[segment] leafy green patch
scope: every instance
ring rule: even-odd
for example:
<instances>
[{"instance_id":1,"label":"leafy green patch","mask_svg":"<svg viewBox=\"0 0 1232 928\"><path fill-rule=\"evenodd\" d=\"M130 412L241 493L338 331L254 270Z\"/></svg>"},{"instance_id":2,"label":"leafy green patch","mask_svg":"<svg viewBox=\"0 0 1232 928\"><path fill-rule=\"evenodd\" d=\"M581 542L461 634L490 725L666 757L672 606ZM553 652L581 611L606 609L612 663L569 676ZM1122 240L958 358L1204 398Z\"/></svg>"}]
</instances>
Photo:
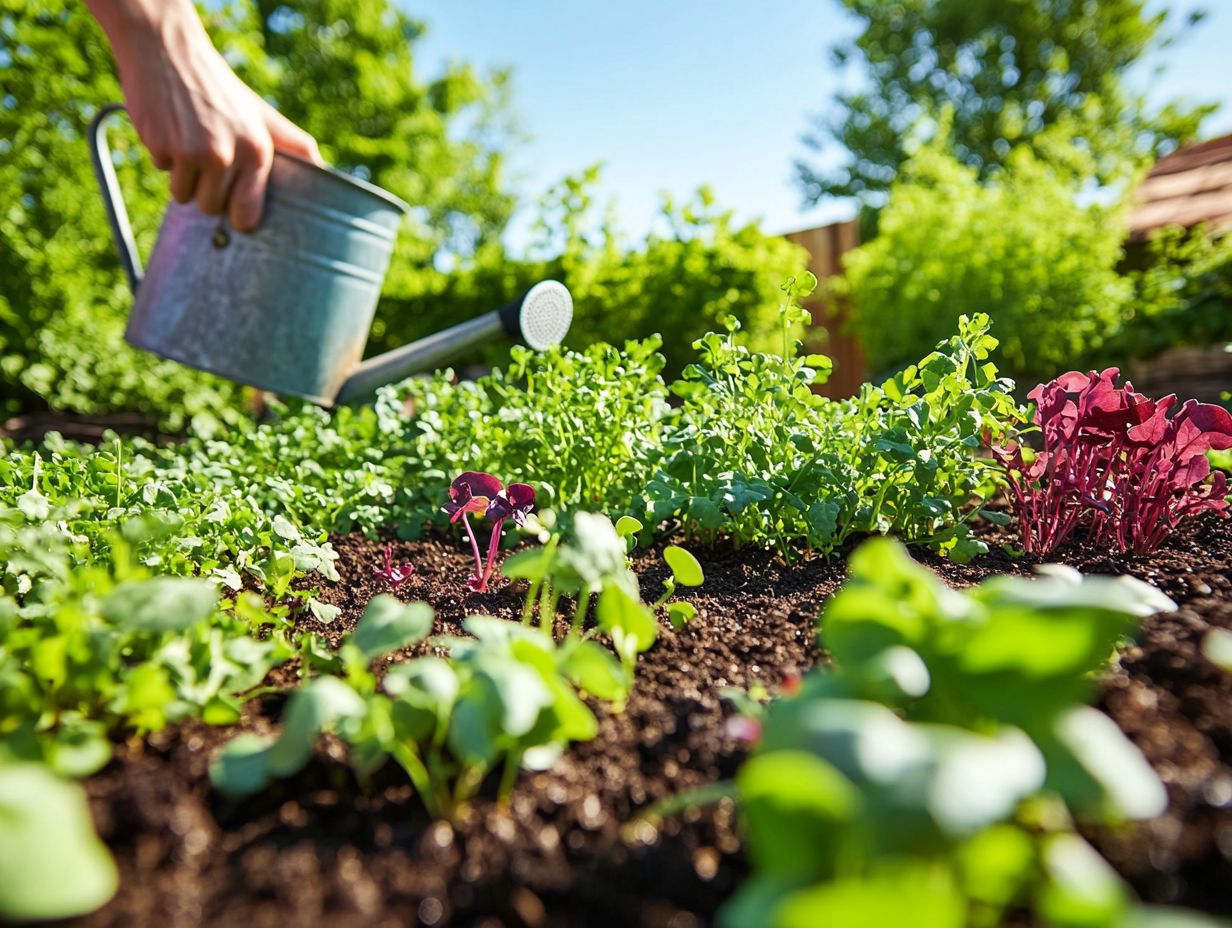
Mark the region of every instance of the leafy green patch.
<instances>
[{"instance_id":1,"label":"leafy green patch","mask_svg":"<svg viewBox=\"0 0 1232 928\"><path fill-rule=\"evenodd\" d=\"M30 515L28 506L0 510L0 562L5 563L0 615L0 756L44 760L61 775L85 776L100 768L110 756L110 736L130 731L147 732L194 715L222 724L238 718L239 693L258 684L269 669L294 653L281 630L258 639L260 631L280 623L251 592L226 603L219 598L219 580L156 575L136 557L166 526L150 515L101 533L100 544L93 547L85 533L90 513L84 505L54 506L47 500L46 509Z\"/></svg>"},{"instance_id":2,"label":"leafy green patch","mask_svg":"<svg viewBox=\"0 0 1232 928\"><path fill-rule=\"evenodd\" d=\"M672 388L683 400L679 421L665 434L665 457L644 492L651 523L677 519L687 533L709 541L728 534L738 543L832 551L854 534L893 534L964 559L984 547L969 536L965 524L996 491L996 476L987 463L974 456L984 434L1003 435L1022 419L1010 393L1012 383L999 379L988 357L995 345L986 315L961 319L958 335L940 344L935 352L877 387L866 385L857 399L835 403L811 391L828 374L829 360L817 356L799 357L784 330L784 357L754 354L734 343L734 328L725 335L711 334L696 342L701 357ZM788 289L783 311L785 327L803 312L794 301L812 285L808 282Z\"/></svg>"},{"instance_id":3,"label":"leafy green patch","mask_svg":"<svg viewBox=\"0 0 1232 928\"><path fill-rule=\"evenodd\" d=\"M889 540L873 540L851 556L849 581L831 599L821 620L821 640L835 660L832 667L810 673L797 694L760 709L745 703L759 717L760 743L736 777L754 873L723 910L724 925L903 924L954 926L999 924L1009 909L1029 908L1050 925L1114 926L1125 924L1134 905L1128 889L1098 854L1073 831L1073 816L1105 824L1154 817L1164 810L1167 796L1156 774L1111 720L1085 705L1097 670L1141 617L1175 606L1157 590L1129 577L1083 577L1069 568L1052 566L1037 579L998 576L965 593L952 591Z\"/></svg>"},{"instance_id":4,"label":"leafy green patch","mask_svg":"<svg viewBox=\"0 0 1232 928\"><path fill-rule=\"evenodd\" d=\"M433 611L424 603L403 604L385 595L372 601L354 632L343 641L337 657L317 662L330 673L313 679L290 695L277 738L241 735L215 758L210 775L222 791L237 798L260 791L273 777L292 776L307 763L318 736L331 731L349 745L351 766L362 781L390 760L401 766L433 815L452 816L475 795L490 772L500 770L499 796L507 798L518 769L550 767L569 742L592 739L598 728L594 716L578 692L623 704L632 685L635 656L654 641L657 631L652 612L639 598L636 579L624 566L624 547L606 518L579 513L575 525L579 540L570 546L553 534L546 546L518 554L508 563L531 581L525 625L471 615L463 625L473 637L436 639L451 652L448 660L431 655L389 665L379 683L369 665L429 635ZM558 644L551 633L561 593L574 593L582 604L597 594L599 627L610 635L625 666L581 628L586 606L578 605L576 626ZM538 628L530 622L536 606L545 609Z\"/></svg>"},{"instance_id":5,"label":"leafy green patch","mask_svg":"<svg viewBox=\"0 0 1232 928\"><path fill-rule=\"evenodd\" d=\"M89 451L52 438L39 456L14 455L0 466L0 502L31 507L85 500L92 514L81 530L103 546L107 528L153 510L169 528L137 554L160 573L216 575L237 590L248 576L282 598L295 572L313 570L334 578L327 533L394 525L404 538L447 523L439 508L456 473L495 472L511 483L534 481L538 502L567 517L579 509L634 516L652 532L676 525L705 542L727 535L740 544L829 552L857 534L891 533L962 559L981 549L965 528L996 488L995 475L975 453L982 435L1003 438L1022 420L1005 380L997 379L986 316L962 321L959 332L925 359L851 401L830 402L811 391L830 368L824 356L800 356L790 334L805 315L795 301L812 283L791 284L781 312L784 356L752 353L736 343L733 330L698 340L699 359L671 389L683 401L679 410L669 407L657 340L541 353L515 349L511 366L471 383L453 383L449 372L384 389L373 407L325 412L309 407L276 407L277 420L221 439L194 439L168 450L137 440Z\"/></svg>"}]
</instances>

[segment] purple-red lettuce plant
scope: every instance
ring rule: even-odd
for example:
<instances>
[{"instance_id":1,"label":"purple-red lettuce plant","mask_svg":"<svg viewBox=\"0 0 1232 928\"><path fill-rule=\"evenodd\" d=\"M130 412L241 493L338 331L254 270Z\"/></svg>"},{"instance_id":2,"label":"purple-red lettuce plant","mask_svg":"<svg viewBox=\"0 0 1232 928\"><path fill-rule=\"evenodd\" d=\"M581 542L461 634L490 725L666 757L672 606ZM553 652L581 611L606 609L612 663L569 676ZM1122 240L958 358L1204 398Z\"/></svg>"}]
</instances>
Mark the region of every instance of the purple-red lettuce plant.
<instances>
[{"instance_id":1,"label":"purple-red lettuce plant","mask_svg":"<svg viewBox=\"0 0 1232 928\"><path fill-rule=\"evenodd\" d=\"M375 568L374 573L386 581L390 589L396 589L409 579L415 568L410 562L404 562L400 565L393 563L393 544L387 544L385 548L384 566Z\"/></svg>"},{"instance_id":2,"label":"purple-red lettuce plant","mask_svg":"<svg viewBox=\"0 0 1232 928\"><path fill-rule=\"evenodd\" d=\"M450 515L451 523L462 521L476 561L476 571L467 581L468 587L478 592L486 591L496 563L504 520L511 518L521 526L534 506L535 490L529 484L515 483L503 488L500 480L489 474L481 472L464 472L453 481L449 490L450 500L442 509ZM469 518L470 513L485 517L493 523L485 562Z\"/></svg>"},{"instance_id":3,"label":"purple-red lettuce plant","mask_svg":"<svg viewBox=\"0 0 1232 928\"><path fill-rule=\"evenodd\" d=\"M1054 550L1081 525L1095 542L1142 554L1152 552L1188 517L1208 510L1227 515L1227 476L1219 472L1207 483L1212 470L1206 452L1232 448L1232 416L1221 407L1190 400L1169 416L1177 399L1174 394L1157 401L1135 392L1131 383L1116 386L1119 369L1111 368L1099 373L1070 372L1035 388L1028 397L1036 402L1034 421L1043 435L1043 450L1033 452L1016 443L990 447L994 456L1006 469L1025 551L1040 554Z\"/></svg>"}]
</instances>

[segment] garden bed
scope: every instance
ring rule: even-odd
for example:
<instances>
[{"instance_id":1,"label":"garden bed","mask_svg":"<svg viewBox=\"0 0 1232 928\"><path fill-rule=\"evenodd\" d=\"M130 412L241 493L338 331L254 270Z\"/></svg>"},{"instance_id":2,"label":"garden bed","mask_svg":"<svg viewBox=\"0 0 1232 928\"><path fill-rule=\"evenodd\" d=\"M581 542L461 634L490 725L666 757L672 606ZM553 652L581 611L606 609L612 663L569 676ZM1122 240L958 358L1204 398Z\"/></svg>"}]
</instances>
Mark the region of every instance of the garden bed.
<instances>
[{"instance_id":1,"label":"garden bed","mask_svg":"<svg viewBox=\"0 0 1232 928\"><path fill-rule=\"evenodd\" d=\"M190 723L120 747L110 765L86 783L98 828L121 868L121 888L115 899L80 925L401 925L416 924L704 926L746 872L734 807L726 801L652 822L634 820L653 803L733 776L746 749L724 733L723 687L776 686L820 660L812 623L844 576L843 557L782 562L760 551L699 551L707 582L689 597L700 612L681 632L662 626L659 641L638 661L637 684L622 715L595 703L601 726L595 740L574 745L548 773L522 773L507 809L483 798L454 826L431 822L398 769L388 764L371 789L360 790L346 767L330 759L342 749L328 740L306 771L240 803L220 798L206 774L211 753L235 731ZM1138 642L1126 648L1102 680L1099 703L1143 751L1167 786L1171 803L1164 816L1134 829L1088 835L1146 899L1232 913L1232 677L1203 658L1199 647L1208 628L1232 626L1232 535L1228 522L1207 517L1179 533L1151 558L1136 558L1070 545L1055 557L1088 573L1133 574L1177 600L1179 612L1146 619ZM457 633L464 616L479 611L516 619L523 598L506 584L487 594L458 592L454 579L468 569L468 553L454 542L400 543L394 551L418 567L398 596L426 600L437 609L436 633ZM335 644L381 587L372 574L381 547L358 536L336 537L341 578L321 598L343 610L328 628L309 618L300 623ZM1033 559L1015 560L994 545L992 552L962 566L916 552L954 586L966 586L993 574L1029 571ZM283 699L271 694L251 703L241 727L263 730L279 717ZM656 589L665 571L658 556L645 554L634 564L646 590Z\"/></svg>"}]
</instances>

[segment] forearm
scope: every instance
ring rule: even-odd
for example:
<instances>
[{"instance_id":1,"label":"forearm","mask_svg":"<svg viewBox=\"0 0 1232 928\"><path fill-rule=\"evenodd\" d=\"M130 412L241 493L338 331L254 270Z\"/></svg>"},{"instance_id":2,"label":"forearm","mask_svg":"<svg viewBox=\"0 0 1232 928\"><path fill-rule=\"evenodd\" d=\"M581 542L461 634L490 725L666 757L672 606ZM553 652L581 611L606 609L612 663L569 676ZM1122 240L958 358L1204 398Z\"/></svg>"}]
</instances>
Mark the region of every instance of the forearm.
<instances>
[{"instance_id":1,"label":"forearm","mask_svg":"<svg viewBox=\"0 0 1232 928\"><path fill-rule=\"evenodd\" d=\"M140 56L165 55L175 50L190 47L204 37L204 30L192 0L83 0L106 34L120 68L140 60Z\"/></svg>"},{"instance_id":2,"label":"forearm","mask_svg":"<svg viewBox=\"0 0 1232 928\"><path fill-rule=\"evenodd\" d=\"M211 42L191 0L83 0L106 33L118 65L120 80L131 120L155 165L171 173L171 193L178 202L194 200L203 213L214 215L228 209L233 225L244 232L255 227L260 220L266 183L276 149L320 161L315 142L239 80Z\"/></svg>"}]
</instances>

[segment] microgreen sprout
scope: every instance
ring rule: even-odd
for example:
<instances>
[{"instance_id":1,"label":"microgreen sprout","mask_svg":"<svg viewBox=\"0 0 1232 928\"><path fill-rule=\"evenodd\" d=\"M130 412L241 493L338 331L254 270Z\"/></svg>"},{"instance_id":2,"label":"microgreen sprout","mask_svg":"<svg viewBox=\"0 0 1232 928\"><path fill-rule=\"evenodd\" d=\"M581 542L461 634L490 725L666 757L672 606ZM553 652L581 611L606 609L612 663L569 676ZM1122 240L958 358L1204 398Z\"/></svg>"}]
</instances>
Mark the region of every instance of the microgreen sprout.
<instances>
[{"instance_id":1,"label":"microgreen sprout","mask_svg":"<svg viewBox=\"0 0 1232 928\"><path fill-rule=\"evenodd\" d=\"M664 580L664 592L654 604L654 608L664 605L675 592L678 585L694 587L704 583L704 574L700 564L692 554L679 546L669 545L664 549L663 556L671 572L670 576ZM616 533L623 540L627 552L631 554L638 544L638 534L644 527L641 521L625 514L615 524ZM691 603L679 601L668 605L668 616L674 628L680 629L698 613ZM631 566L631 559L626 558L626 562Z\"/></svg>"},{"instance_id":2,"label":"microgreen sprout","mask_svg":"<svg viewBox=\"0 0 1232 928\"><path fill-rule=\"evenodd\" d=\"M415 568L410 562L404 562L400 565L394 564L393 559L392 544L387 544L385 548L384 566L375 568L374 573L385 580L390 589L396 589L409 579Z\"/></svg>"},{"instance_id":3,"label":"microgreen sprout","mask_svg":"<svg viewBox=\"0 0 1232 928\"><path fill-rule=\"evenodd\" d=\"M449 490L450 500L442 509L450 515L450 522L462 521L476 562L475 573L467 580L467 585L476 592L485 592L495 568L504 520L512 517L517 525L523 525L534 506L535 490L529 484L515 483L503 488L500 480L488 473L468 471L455 478ZM470 512L484 516L493 523L485 561L469 519Z\"/></svg>"},{"instance_id":4,"label":"microgreen sprout","mask_svg":"<svg viewBox=\"0 0 1232 928\"><path fill-rule=\"evenodd\" d=\"M664 580L664 591L655 605L663 605L676 591L677 585L696 587L704 583L704 574L699 563L693 555L681 547L668 545L664 550L663 556L673 575ZM676 601L667 605L669 619L674 628L679 629L697 615L697 609L693 604L685 601Z\"/></svg>"}]
</instances>

